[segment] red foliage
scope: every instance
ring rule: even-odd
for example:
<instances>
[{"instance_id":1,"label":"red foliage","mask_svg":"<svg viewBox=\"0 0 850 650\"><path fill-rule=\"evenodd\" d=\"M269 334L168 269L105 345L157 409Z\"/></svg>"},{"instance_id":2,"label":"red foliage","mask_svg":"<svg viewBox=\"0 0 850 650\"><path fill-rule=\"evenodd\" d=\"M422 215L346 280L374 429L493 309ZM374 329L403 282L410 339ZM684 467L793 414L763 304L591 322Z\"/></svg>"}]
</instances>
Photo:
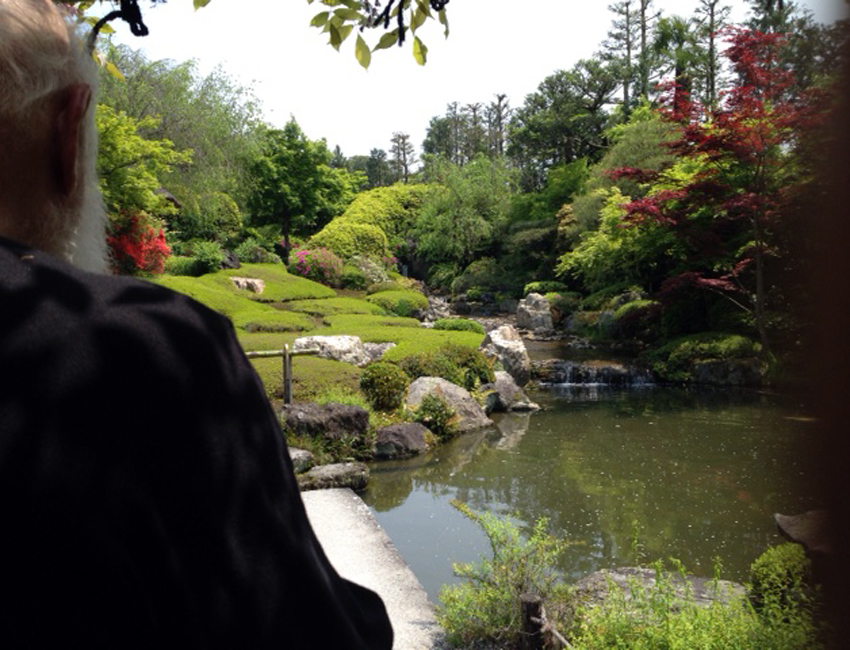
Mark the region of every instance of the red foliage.
<instances>
[{"instance_id":1,"label":"red foliage","mask_svg":"<svg viewBox=\"0 0 850 650\"><path fill-rule=\"evenodd\" d=\"M157 230L147 222L145 215L138 213L122 214L121 225L113 228L113 233L107 238L115 273L127 275L152 274L161 274L164 269L164 262L170 254L170 249L166 243L163 229Z\"/></svg>"}]
</instances>

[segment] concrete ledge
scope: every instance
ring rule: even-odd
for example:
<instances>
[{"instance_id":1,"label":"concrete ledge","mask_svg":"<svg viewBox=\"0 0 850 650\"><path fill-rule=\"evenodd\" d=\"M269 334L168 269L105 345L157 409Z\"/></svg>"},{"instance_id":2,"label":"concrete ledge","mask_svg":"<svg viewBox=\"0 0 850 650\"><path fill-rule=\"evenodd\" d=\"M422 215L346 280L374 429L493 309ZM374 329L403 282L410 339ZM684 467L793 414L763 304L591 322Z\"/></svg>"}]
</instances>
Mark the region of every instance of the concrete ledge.
<instances>
[{"instance_id":1,"label":"concrete ledge","mask_svg":"<svg viewBox=\"0 0 850 650\"><path fill-rule=\"evenodd\" d=\"M376 592L383 599L393 626L395 635L394 650L431 650L441 645L442 632L436 622L433 607L419 581L400 556L384 530L380 528L369 509L351 489L328 489L301 493L312 526L329 560L341 576Z\"/></svg>"}]
</instances>

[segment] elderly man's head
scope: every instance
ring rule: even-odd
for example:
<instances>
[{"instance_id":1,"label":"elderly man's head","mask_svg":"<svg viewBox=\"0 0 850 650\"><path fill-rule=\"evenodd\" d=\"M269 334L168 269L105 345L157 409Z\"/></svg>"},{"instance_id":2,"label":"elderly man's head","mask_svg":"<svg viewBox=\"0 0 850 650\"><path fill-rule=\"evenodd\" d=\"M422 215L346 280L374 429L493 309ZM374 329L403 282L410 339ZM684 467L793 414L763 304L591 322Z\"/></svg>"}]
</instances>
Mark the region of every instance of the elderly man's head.
<instances>
[{"instance_id":1,"label":"elderly man's head","mask_svg":"<svg viewBox=\"0 0 850 650\"><path fill-rule=\"evenodd\" d=\"M0 235L67 259L88 270L103 270L105 266L105 219L96 183L96 137L93 120L92 90L96 84L96 69L75 29L50 0L0 0Z\"/></svg>"}]
</instances>

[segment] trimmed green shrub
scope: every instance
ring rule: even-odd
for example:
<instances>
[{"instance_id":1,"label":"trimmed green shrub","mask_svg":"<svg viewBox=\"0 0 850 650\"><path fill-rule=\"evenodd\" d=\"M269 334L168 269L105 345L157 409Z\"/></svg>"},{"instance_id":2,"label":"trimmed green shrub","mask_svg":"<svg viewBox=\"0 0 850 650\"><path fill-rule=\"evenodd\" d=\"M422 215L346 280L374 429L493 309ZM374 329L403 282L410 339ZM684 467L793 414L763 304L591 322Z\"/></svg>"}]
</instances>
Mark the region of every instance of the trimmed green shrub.
<instances>
[{"instance_id":1,"label":"trimmed green shrub","mask_svg":"<svg viewBox=\"0 0 850 650\"><path fill-rule=\"evenodd\" d=\"M393 280L388 280L370 284L367 289L367 295L371 295L387 291L397 291L406 289L402 285Z\"/></svg>"},{"instance_id":2,"label":"trimmed green shrub","mask_svg":"<svg viewBox=\"0 0 850 650\"><path fill-rule=\"evenodd\" d=\"M467 331L476 332L481 334L485 333L483 326L474 320L462 318L444 318L436 320L433 324L433 328L438 330L459 331Z\"/></svg>"},{"instance_id":3,"label":"trimmed green shrub","mask_svg":"<svg viewBox=\"0 0 850 650\"><path fill-rule=\"evenodd\" d=\"M800 544L785 543L770 548L754 561L750 568L750 599L757 611L774 608L786 609L804 606L811 600L810 594L811 590L807 587L807 582L810 577L811 563Z\"/></svg>"},{"instance_id":4,"label":"trimmed green shrub","mask_svg":"<svg viewBox=\"0 0 850 650\"><path fill-rule=\"evenodd\" d=\"M365 290L368 285L368 279L366 275L361 269L354 265L350 264L345 264L342 269L339 284L341 289L360 290Z\"/></svg>"},{"instance_id":5,"label":"trimmed green shrub","mask_svg":"<svg viewBox=\"0 0 850 650\"><path fill-rule=\"evenodd\" d=\"M400 407L409 383L408 375L395 364L379 361L366 366L360 378L360 388L374 409L380 411L393 411Z\"/></svg>"},{"instance_id":6,"label":"trimmed green shrub","mask_svg":"<svg viewBox=\"0 0 850 650\"><path fill-rule=\"evenodd\" d=\"M393 290L391 291L385 291L368 296L367 300L372 303L378 305L387 311L403 317L408 317L413 315L416 311L428 309L428 301L426 297L420 293L408 290Z\"/></svg>"},{"instance_id":7,"label":"trimmed green shrub","mask_svg":"<svg viewBox=\"0 0 850 650\"><path fill-rule=\"evenodd\" d=\"M426 427L440 440L449 440L458 434L456 412L444 399L436 395L426 393L413 415L413 420L422 424Z\"/></svg>"},{"instance_id":8,"label":"trimmed green shrub","mask_svg":"<svg viewBox=\"0 0 850 650\"><path fill-rule=\"evenodd\" d=\"M568 289L567 285L557 281L536 281L525 284L523 291L523 296L527 295L530 293L546 294L551 293L558 293L567 291Z\"/></svg>"},{"instance_id":9,"label":"trimmed green shrub","mask_svg":"<svg viewBox=\"0 0 850 650\"><path fill-rule=\"evenodd\" d=\"M381 307L370 303L365 300L352 297L336 297L331 298L303 300L287 302L283 307L288 311L301 312L322 317L339 314L366 314L380 316L386 313Z\"/></svg>"},{"instance_id":10,"label":"trimmed green shrub","mask_svg":"<svg viewBox=\"0 0 850 650\"><path fill-rule=\"evenodd\" d=\"M365 255L380 259L389 256L387 237L381 228L372 224L358 223L339 219L335 219L328 224L317 234L310 238L309 243L310 248L326 248L332 251L343 260L347 260L356 255Z\"/></svg>"},{"instance_id":11,"label":"trimmed green shrub","mask_svg":"<svg viewBox=\"0 0 850 650\"><path fill-rule=\"evenodd\" d=\"M328 286L338 286L342 272L343 264L339 257L326 248L297 250L292 253L288 267L290 273L315 281Z\"/></svg>"}]
</instances>

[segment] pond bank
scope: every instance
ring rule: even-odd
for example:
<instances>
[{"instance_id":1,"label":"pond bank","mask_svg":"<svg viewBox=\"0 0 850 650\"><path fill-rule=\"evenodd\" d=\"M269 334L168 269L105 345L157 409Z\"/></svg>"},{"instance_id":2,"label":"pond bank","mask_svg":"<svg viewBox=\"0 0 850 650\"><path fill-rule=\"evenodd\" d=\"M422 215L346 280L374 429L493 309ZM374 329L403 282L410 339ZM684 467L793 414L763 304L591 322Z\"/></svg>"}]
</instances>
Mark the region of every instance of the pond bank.
<instances>
[{"instance_id":1,"label":"pond bank","mask_svg":"<svg viewBox=\"0 0 850 650\"><path fill-rule=\"evenodd\" d=\"M395 638L393 647L398 650L431 650L439 647L442 634L434 615L434 608L421 584L397 551L391 540L377 522L369 509L358 496L348 489L330 489L302 493L309 520L329 560L341 576L378 593L384 602L393 626Z\"/></svg>"}]
</instances>

